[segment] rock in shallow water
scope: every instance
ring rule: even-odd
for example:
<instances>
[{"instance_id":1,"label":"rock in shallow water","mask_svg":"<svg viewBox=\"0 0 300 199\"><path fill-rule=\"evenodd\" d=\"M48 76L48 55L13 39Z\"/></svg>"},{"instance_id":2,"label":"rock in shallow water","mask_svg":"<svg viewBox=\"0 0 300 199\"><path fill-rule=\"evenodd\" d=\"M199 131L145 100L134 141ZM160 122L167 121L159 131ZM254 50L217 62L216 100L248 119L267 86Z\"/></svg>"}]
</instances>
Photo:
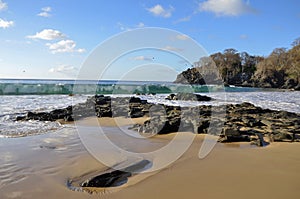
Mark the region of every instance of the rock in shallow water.
<instances>
[{"instance_id":1,"label":"rock in shallow water","mask_svg":"<svg viewBox=\"0 0 300 199\"><path fill-rule=\"evenodd\" d=\"M214 100L210 97L203 95L196 94L192 93L179 93L175 94L171 94L165 98L168 100L175 100L192 101L210 101Z\"/></svg>"}]
</instances>

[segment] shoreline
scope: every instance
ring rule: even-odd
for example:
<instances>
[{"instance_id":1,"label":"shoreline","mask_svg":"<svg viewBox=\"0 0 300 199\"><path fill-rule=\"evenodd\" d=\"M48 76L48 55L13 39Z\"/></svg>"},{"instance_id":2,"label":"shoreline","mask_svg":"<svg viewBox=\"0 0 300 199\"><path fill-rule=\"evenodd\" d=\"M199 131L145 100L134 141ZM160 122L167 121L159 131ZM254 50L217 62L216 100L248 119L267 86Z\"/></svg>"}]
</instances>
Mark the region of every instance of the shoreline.
<instances>
[{"instance_id":1,"label":"shoreline","mask_svg":"<svg viewBox=\"0 0 300 199\"><path fill-rule=\"evenodd\" d=\"M131 134L125 134L129 126L140 127L161 112L152 109L151 117L143 112L150 109L148 104L135 98L127 98L132 101L135 112L130 112L135 116L144 116L135 118L125 117L89 117L88 114L75 121L55 120L73 128L63 128L50 133L17 139L0 139L0 198L39 198L44 197L48 198L61 197L79 199L88 198L96 198L103 196L110 199L119 198L129 199L142 198L192 198L198 197L222 199L237 198L280 198L284 196L290 198L297 198L300 193L296 187L299 177L300 160L298 156L300 149L300 143L274 142L266 147L254 146L247 142L217 143L209 154L203 159L198 159L198 153L207 134L193 134L190 128L185 131L175 132L171 131L166 134L147 134L139 140L131 139ZM83 188L78 185L87 180L112 170L99 161L87 147L78 132L78 128L100 147L96 152L113 157L109 148L106 148L102 139L103 135L99 135L99 127L112 142L121 148L134 153L148 153L162 148L170 143L177 135L184 136L195 136L191 144L180 158L160 170L150 173L145 173L133 175L122 185L118 187L102 188ZM273 111L256 107L248 103L224 106L229 109L230 123L225 132L232 133L233 124L244 125L250 124L255 126L239 128L240 131L248 131L261 128L268 130L268 122L262 113L269 114L273 124L281 123L291 126L289 118L297 120L298 115L284 111ZM172 118L177 118L178 109L168 106L164 107L173 114ZM210 111L209 106L202 106L201 114L208 115ZM115 159L116 163L133 164L130 160ZM150 163L156 163L157 159L153 156ZM179 145L187 141L183 139L179 141ZM242 111L247 117L240 117ZM108 107L100 100L104 104L97 108ZM273 115L280 117L274 121ZM91 194L79 191L84 189ZM200 120L203 122L207 115ZM262 118L253 117L253 114ZM132 132L139 134L137 130Z\"/></svg>"},{"instance_id":2,"label":"shoreline","mask_svg":"<svg viewBox=\"0 0 300 199\"><path fill-rule=\"evenodd\" d=\"M1 185L0 198L13 198L18 196L24 198L41 197L45 198L62 197L78 199L89 198L97 198L101 196L112 199L116 198L133 199L142 197L146 199L155 197L175 199L185 197L193 198L198 197L222 199L231 198L254 198L259 194L259 198L271 197L275 199L285 197L296 199L300 193L296 187L300 177L298 170L300 163L298 155L300 148L300 143L274 143L266 148L252 147L248 144L242 143L228 144L218 143L204 160L198 158L199 149L205 135L197 135L189 149L175 162L163 169L155 173L136 175L121 187L100 189L98 194L91 195L88 193L69 190L66 185L68 180L77 179L81 182L85 180L85 175L89 173L99 174L109 169L93 158L84 148L76 132L70 134L67 130L64 136L60 133L35 136L13 140L2 140L0 156L4 156L6 150L10 150L11 157L25 157L20 160L13 158L0 166L0 173L6 169L5 165L16 165L26 178L13 184ZM167 143L174 138L174 134L158 135L150 139L159 146ZM95 122L90 128L97 130L98 120L88 118L81 124L88 126ZM49 145L57 146L57 149L40 148L42 143ZM116 123L111 123L105 130L116 129ZM114 118L100 118L101 123ZM31 171L27 174L26 169L27 165L31 165ZM32 162L40 162L43 164L32 164ZM139 149L135 144L130 146ZM16 172L12 180L18 176ZM39 189L32 189L32 187L39 187Z\"/></svg>"}]
</instances>

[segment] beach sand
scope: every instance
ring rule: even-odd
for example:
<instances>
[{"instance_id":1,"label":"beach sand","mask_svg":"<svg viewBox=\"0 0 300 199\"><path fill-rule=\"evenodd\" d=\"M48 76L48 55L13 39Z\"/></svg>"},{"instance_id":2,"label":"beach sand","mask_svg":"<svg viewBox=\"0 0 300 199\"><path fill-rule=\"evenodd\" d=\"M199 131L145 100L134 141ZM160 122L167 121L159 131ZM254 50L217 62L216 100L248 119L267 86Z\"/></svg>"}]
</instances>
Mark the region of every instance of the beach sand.
<instances>
[{"instance_id":1,"label":"beach sand","mask_svg":"<svg viewBox=\"0 0 300 199\"><path fill-rule=\"evenodd\" d=\"M161 198L212 198L216 199L249 198L281 198L299 198L300 192L299 186L300 182L300 143L274 143L264 148L252 147L247 143L222 144L218 143L206 158L199 159L198 154L205 135L197 135L191 147L175 162L162 170L152 173L137 175L131 178L128 183L120 187L104 189L97 194L92 195L84 192L73 191L67 188L67 181L71 179L80 179L91 174L99 174L108 168L91 156L82 144L76 131L71 128L59 132L36 136L14 139L0 139L0 198L72 198L76 199L91 198L131 199L140 198L146 199ZM143 122L146 118L130 120L119 118L117 122L110 118L95 119L91 117L76 124L96 129L99 123L105 130L116 129L116 123L126 126L136 122ZM161 135L150 138L149 144L135 144L131 147L137 150L152 150L162 146L174 138L175 134ZM112 139L118 139L117 135Z\"/></svg>"}]
</instances>

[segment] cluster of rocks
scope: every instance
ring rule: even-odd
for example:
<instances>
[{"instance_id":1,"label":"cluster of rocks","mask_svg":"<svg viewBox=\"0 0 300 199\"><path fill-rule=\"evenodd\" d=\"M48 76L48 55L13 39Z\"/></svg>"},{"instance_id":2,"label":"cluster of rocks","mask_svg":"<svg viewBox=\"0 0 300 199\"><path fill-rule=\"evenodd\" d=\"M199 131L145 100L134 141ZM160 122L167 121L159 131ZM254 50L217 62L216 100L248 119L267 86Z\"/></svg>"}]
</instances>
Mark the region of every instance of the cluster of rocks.
<instances>
[{"instance_id":1,"label":"cluster of rocks","mask_svg":"<svg viewBox=\"0 0 300 199\"><path fill-rule=\"evenodd\" d=\"M88 98L86 102L77 104L73 106L69 106L66 108L60 109L56 109L52 111L48 112L29 112L25 115L18 116L16 119L18 121L39 120L40 121L55 121L61 119L67 122L86 117L94 116L101 117L116 117L120 116L134 118L142 117L146 115L147 117L149 114L149 109L153 104L148 103L147 100L143 100L138 97L119 97L113 98L109 96L100 95L96 95ZM209 97L196 94L182 93L176 94L178 95L173 94L169 95L166 99L173 100L188 100L209 101L212 99Z\"/></svg>"},{"instance_id":2,"label":"cluster of rocks","mask_svg":"<svg viewBox=\"0 0 300 199\"><path fill-rule=\"evenodd\" d=\"M68 106L67 108L61 109L56 109L50 112L32 112L30 111L26 113L26 115L17 116L16 119L16 121L26 121L30 120L49 121L55 121L60 119L64 119L66 121L73 121L72 113L72 106Z\"/></svg>"},{"instance_id":3,"label":"cluster of rocks","mask_svg":"<svg viewBox=\"0 0 300 199\"><path fill-rule=\"evenodd\" d=\"M240 140L243 138L247 141L252 141L256 144L260 146L264 146L266 144L262 138L267 137L270 142L277 141L296 141L299 137L300 131L299 127L300 123L300 114L292 113L284 111L279 111L267 109L263 109L252 104L248 103L241 103L243 104L229 105L226 106L226 120L223 127L221 135L220 141L227 142L235 141L235 139Z\"/></svg>"},{"instance_id":4,"label":"cluster of rocks","mask_svg":"<svg viewBox=\"0 0 300 199\"><path fill-rule=\"evenodd\" d=\"M82 103L62 109L57 109L50 112L29 112L25 115L16 117L16 121L26 120L54 121L60 119L67 121L71 121L85 117L93 116L102 117L116 117L121 116L134 118L146 116L151 117L141 125L137 124L132 126L131 128L143 134L165 134L173 132L187 131L191 131L195 133L212 134L220 136L220 142L251 141L259 146L263 146L267 144L263 138L267 136L269 141L294 141L299 140L300 128L300 115L295 113L265 109L260 108L248 103L213 106L206 106L204 105L192 107L171 106L162 104L152 104L137 97L122 97L112 98L108 96L98 95L88 98L86 102ZM214 100L209 97L193 94L180 93L176 95L172 94L165 98L171 100L188 100L207 101Z\"/></svg>"},{"instance_id":5,"label":"cluster of rocks","mask_svg":"<svg viewBox=\"0 0 300 199\"><path fill-rule=\"evenodd\" d=\"M160 134L182 131L190 131L201 134L213 134L220 136L219 142L249 141L259 146L264 146L269 144L263 139L267 137L269 141L294 141L299 140L300 128L300 114L259 108L249 103L242 103L242 104L214 106L183 107L160 105L155 105L155 108L150 109L150 114L151 118L141 125L139 124L134 125L133 128L141 133Z\"/></svg>"},{"instance_id":6,"label":"cluster of rocks","mask_svg":"<svg viewBox=\"0 0 300 199\"><path fill-rule=\"evenodd\" d=\"M61 119L68 121L73 121L76 119L93 116L102 117L115 117L122 116L134 118L138 117L142 117L148 113L151 105L145 100L135 97L122 97L112 98L109 96L100 95L96 95L88 98L86 102L77 104L73 106L69 106L63 109L56 109L50 112L29 112L25 115L19 116L15 119L18 121L38 120L41 121L55 121Z\"/></svg>"}]
</instances>

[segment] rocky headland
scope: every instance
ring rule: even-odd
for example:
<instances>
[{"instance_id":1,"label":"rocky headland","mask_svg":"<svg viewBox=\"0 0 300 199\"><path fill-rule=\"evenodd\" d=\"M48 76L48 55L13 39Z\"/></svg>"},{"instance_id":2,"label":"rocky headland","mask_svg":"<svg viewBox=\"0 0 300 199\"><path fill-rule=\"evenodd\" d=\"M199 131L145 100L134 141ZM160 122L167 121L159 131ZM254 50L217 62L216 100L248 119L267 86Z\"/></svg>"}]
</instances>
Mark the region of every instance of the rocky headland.
<instances>
[{"instance_id":1,"label":"rocky headland","mask_svg":"<svg viewBox=\"0 0 300 199\"><path fill-rule=\"evenodd\" d=\"M200 84L200 85L221 83L225 85L231 85L247 87L272 88L288 89L293 90L300 90L300 46L300 39L298 38L293 43L291 49L283 48L276 48L270 55L265 57L247 54L247 52L239 52L235 49L227 49L222 52L215 53L207 57L202 57L199 61L194 63L192 67L184 71L177 76L175 83L192 84Z\"/></svg>"}]
</instances>

